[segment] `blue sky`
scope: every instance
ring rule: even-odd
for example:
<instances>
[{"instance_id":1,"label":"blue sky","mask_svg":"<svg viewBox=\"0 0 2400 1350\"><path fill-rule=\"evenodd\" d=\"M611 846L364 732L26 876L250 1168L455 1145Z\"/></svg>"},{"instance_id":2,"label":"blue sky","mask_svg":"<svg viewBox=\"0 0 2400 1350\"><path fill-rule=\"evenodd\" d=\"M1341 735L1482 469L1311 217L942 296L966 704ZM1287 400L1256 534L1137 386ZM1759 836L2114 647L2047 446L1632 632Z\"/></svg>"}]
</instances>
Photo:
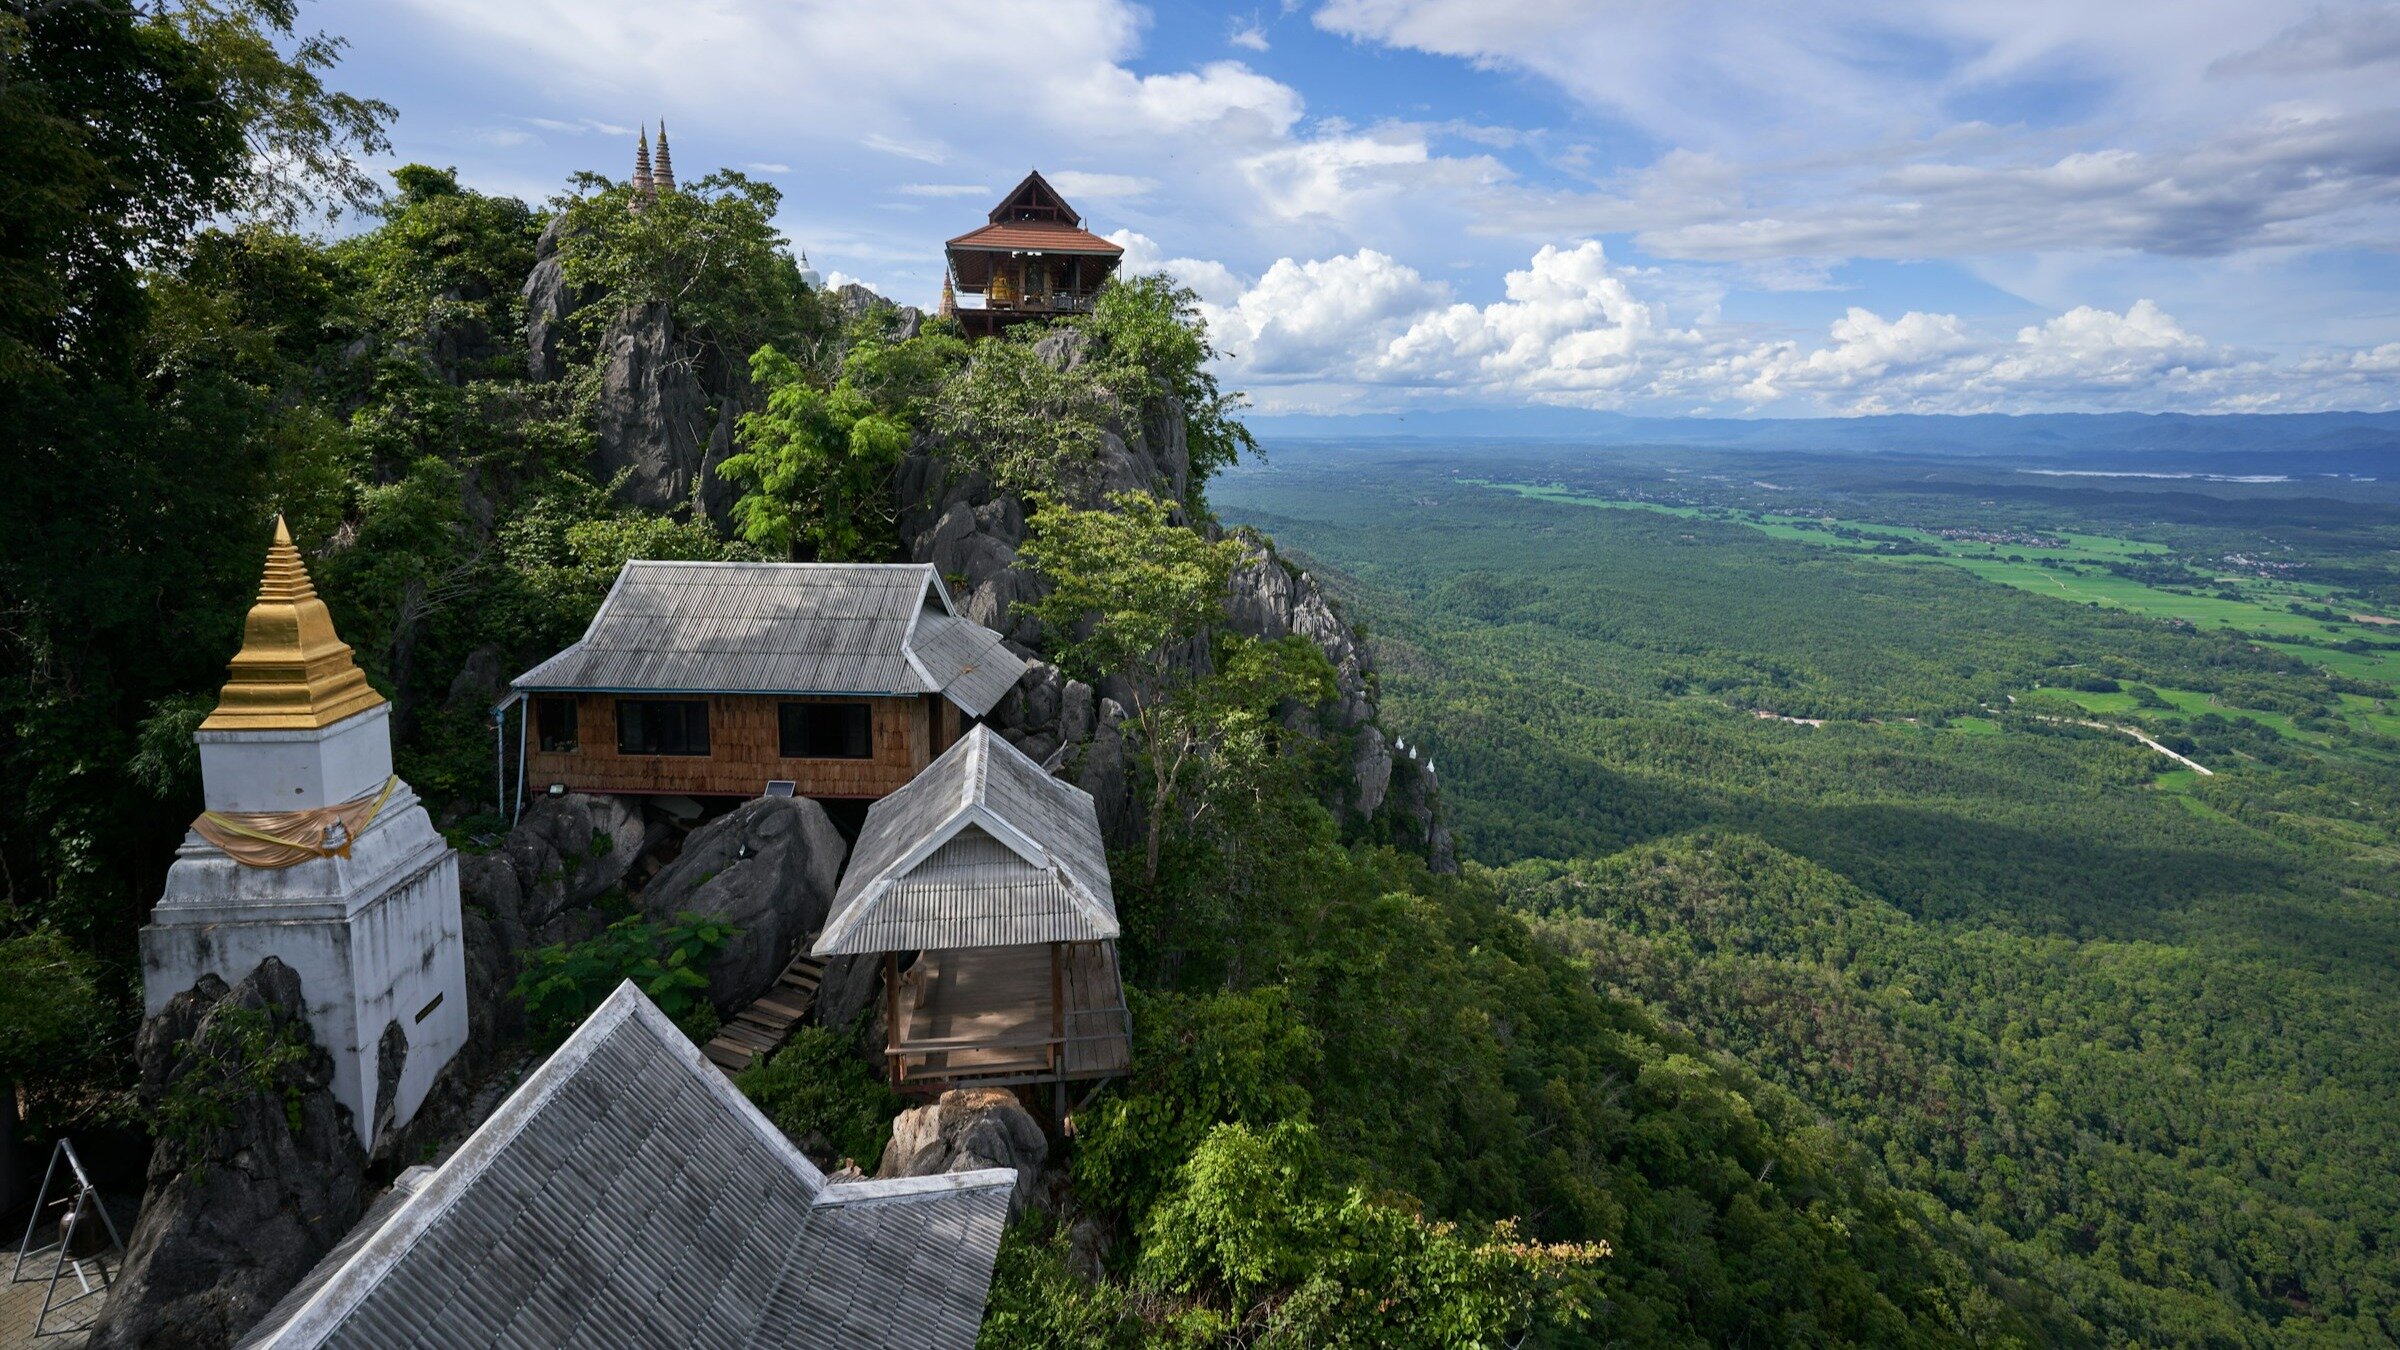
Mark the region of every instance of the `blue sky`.
<instances>
[{"instance_id":1,"label":"blue sky","mask_svg":"<svg viewBox=\"0 0 2400 1350\"><path fill-rule=\"evenodd\" d=\"M1039 166L1138 266L1170 269L1201 294L1230 379L1266 410L1327 412L1550 404L1711 415L2108 409L2254 411L2400 407L2400 4L2115 0L1840 0L1810 5L1711 0L1328 0L1243 6L1086 0L325 0L307 18L350 41L339 82L398 107L394 158L456 166L474 186L544 200L576 169L628 173L634 127L667 120L682 178L735 167L783 190L783 230L824 271L924 305L939 291L940 240L968 228L1028 166Z\"/></svg>"}]
</instances>

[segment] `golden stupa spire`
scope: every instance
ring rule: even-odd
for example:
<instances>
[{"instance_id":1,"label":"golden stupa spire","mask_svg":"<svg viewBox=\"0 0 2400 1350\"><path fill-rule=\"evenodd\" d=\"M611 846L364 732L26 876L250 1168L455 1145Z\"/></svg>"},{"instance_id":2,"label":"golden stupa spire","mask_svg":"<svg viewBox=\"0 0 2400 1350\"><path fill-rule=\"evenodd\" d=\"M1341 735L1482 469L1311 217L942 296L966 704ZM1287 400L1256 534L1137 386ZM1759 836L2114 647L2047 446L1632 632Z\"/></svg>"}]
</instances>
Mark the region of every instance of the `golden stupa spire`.
<instances>
[{"instance_id":1,"label":"golden stupa spire","mask_svg":"<svg viewBox=\"0 0 2400 1350\"><path fill-rule=\"evenodd\" d=\"M230 662L230 676L216 709L202 724L201 730L317 729L385 702L368 684L364 674L352 661L352 649L337 637L327 608L316 595L302 559L279 514L256 605L248 612L243 646Z\"/></svg>"}]
</instances>

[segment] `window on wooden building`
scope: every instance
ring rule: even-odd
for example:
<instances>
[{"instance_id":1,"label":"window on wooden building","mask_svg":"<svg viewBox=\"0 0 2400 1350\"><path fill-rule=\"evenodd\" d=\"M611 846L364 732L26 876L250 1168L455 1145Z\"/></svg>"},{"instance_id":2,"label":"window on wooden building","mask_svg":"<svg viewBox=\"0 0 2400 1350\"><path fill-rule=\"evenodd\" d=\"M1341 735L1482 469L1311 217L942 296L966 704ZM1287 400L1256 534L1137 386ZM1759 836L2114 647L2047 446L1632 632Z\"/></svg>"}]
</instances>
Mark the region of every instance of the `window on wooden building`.
<instances>
[{"instance_id":1,"label":"window on wooden building","mask_svg":"<svg viewBox=\"0 0 2400 1350\"><path fill-rule=\"evenodd\" d=\"M619 700L616 705L619 754L629 755L677 755L706 756L710 754L708 706L704 700Z\"/></svg>"},{"instance_id":2,"label":"window on wooden building","mask_svg":"<svg viewBox=\"0 0 2400 1350\"><path fill-rule=\"evenodd\" d=\"M788 758L817 758L872 759L872 709L867 703L805 703L787 702L779 705L781 755Z\"/></svg>"},{"instance_id":3,"label":"window on wooden building","mask_svg":"<svg viewBox=\"0 0 2400 1350\"><path fill-rule=\"evenodd\" d=\"M571 696L543 696L535 700L539 747L544 752L571 753L579 750L577 699Z\"/></svg>"}]
</instances>

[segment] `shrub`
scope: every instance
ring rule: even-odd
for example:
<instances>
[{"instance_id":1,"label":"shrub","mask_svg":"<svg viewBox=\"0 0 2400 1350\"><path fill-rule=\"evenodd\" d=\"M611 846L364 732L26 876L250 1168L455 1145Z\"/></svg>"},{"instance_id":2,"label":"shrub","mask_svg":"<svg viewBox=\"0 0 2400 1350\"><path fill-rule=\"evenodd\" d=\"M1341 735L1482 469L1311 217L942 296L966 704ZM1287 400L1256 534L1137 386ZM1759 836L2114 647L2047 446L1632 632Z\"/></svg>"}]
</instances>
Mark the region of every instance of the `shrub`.
<instances>
[{"instance_id":1,"label":"shrub","mask_svg":"<svg viewBox=\"0 0 2400 1350\"><path fill-rule=\"evenodd\" d=\"M820 1135L834 1154L873 1168L889 1140L891 1120L902 1107L902 1100L873 1075L864 1063L848 1052L846 1038L822 1027L802 1027L769 1059L742 1071L735 1079L736 1086L785 1134L797 1140Z\"/></svg>"},{"instance_id":2,"label":"shrub","mask_svg":"<svg viewBox=\"0 0 2400 1350\"><path fill-rule=\"evenodd\" d=\"M1456 1224L1426 1221L1412 1210L1372 1198L1362 1187L1334 1183L1313 1126L1288 1121L1260 1134L1240 1124L1218 1126L1178 1172L1175 1185L1144 1222L1140 1272L1145 1284L1181 1295L1225 1295L1231 1316L1249 1324L1254 1303L1278 1290L1292 1291L1265 1311L1266 1344L1297 1346L1355 1345L1439 1347L1511 1343L1537 1327L1570 1328L1587 1320L1597 1300L1591 1267L1610 1253L1605 1243L1544 1245L1521 1240L1508 1222L1477 1232Z\"/></svg>"},{"instance_id":3,"label":"shrub","mask_svg":"<svg viewBox=\"0 0 2400 1350\"><path fill-rule=\"evenodd\" d=\"M528 1027L537 1043L554 1044L566 1038L622 981L631 980L696 1042L714 1034L719 1021L708 996L707 965L739 930L720 921L685 913L674 926L661 928L637 916L616 922L589 940L555 945L529 952L514 991L524 1003Z\"/></svg>"}]
</instances>

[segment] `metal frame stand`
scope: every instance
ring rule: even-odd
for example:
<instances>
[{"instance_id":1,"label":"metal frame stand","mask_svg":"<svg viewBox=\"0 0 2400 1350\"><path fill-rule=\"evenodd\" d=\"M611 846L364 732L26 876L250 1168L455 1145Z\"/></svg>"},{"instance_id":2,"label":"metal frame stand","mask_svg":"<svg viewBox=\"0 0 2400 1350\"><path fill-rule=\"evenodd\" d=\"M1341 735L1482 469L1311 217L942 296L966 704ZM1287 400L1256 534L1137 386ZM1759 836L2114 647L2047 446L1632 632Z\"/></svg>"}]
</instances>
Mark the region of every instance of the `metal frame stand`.
<instances>
[{"instance_id":1,"label":"metal frame stand","mask_svg":"<svg viewBox=\"0 0 2400 1350\"><path fill-rule=\"evenodd\" d=\"M70 1334L85 1329L85 1324L48 1328L49 1316L93 1298L104 1298L112 1285L111 1262L121 1271L126 1249L95 1187L69 1140L61 1139L54 1149L10 1274L11 1284L44 1277L38 1272L30 1278L23 1273L27 1263L55 1253L41 1310L34 1325L34 1337ZM88 1231L91 1218L96 1216L109 1241L108 1249L90 1257L73 1254L78 1232ZM58 1209L56 1240L36 1248L33 1242L46 1211ZM72 1174L74 1189L72 1196L62 1194L54 1203L50 1195L63 1160ZM62 1301L57 1297L61 1281L71 1270L79 1291Z\"/></svg>"}]
</instances>

